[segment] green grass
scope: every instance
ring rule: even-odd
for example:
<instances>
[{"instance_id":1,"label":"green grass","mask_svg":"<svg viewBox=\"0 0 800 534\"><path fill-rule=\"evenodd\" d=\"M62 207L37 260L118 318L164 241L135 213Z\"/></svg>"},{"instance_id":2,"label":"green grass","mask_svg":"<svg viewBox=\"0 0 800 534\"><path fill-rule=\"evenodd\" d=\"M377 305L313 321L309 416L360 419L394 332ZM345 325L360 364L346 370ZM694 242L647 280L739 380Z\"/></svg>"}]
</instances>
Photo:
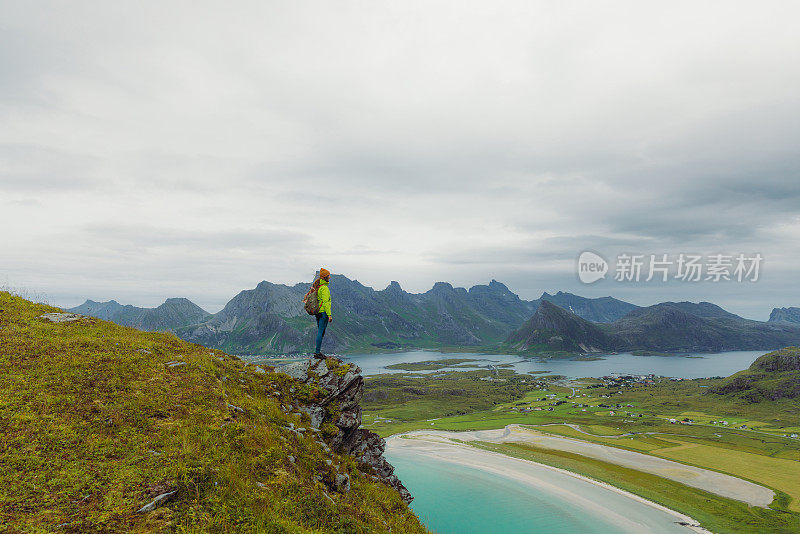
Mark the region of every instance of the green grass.
<instances>
[{"instance_id":1,"label":"green grass","mask_svg":"<svg viewBox=\"0 0 800 534\"><path fill-rule=\"evenodd\" d=\"M406 374L388 374L370 377L366 381L366 390L362 406L365 411L380 410L381 417L409 421L469 413L479 410L483 410L520 397L529 387L528 383L535 380L502 368L495 373L482 369L470 371L441 373L441 375L425 376Z\"/></svg>"},{"instance_id":2,"label":"green grass","mask_svg":"<svg viewBox=\"0 0 800 534\"><path fill-rule=\"evenodd\" d=\"M419 362L390 364L385 367L389 369L395 369L411 371L430 370L437 370L452 366L466 362L473 362L478 360L467 358L447 358L449 359L423 361Z\"/></svg>"},{"instance_id":3,"label":"green grass","mask_svg":"<svg viewBox=\"0 0 800 534\"><path fill-rule=\"evenodd\" d=\"M260 373L237 358L180 340L169 334L146 333L94 319L54 325L39 318L41 314L61 310L29 302L2 292L0 296L0 509L0 531L9 532L174 532L356 533L381 532L426 532L395 491L370 479L349 456L327 453L308 431L302 438L284 428L287 424L307 425L307 416L291 415L296 406L319 399L321 391L276 373ZM136 511L159 493L175 489L177 498L146 515ZM350 475L353 488L346 494L331 489L331 481L337 472ZM168 367L175 360L184 365Z\"/></svg>"}]
</instances>

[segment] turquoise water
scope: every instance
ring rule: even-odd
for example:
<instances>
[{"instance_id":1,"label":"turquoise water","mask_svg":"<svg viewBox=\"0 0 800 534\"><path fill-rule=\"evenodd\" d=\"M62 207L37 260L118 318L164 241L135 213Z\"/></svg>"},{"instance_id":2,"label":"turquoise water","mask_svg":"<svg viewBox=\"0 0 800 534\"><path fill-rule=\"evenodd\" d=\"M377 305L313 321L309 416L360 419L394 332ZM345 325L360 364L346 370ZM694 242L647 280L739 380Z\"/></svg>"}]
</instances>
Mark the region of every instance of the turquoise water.
<instances>
[{"instance_id":1,"label":"turquoise water","mask_svg":"<svg viewBox=\"0 0 800 534\"><path fill-rule=\"evenodd\" d=\"M390 456L390 462L395 466L397 475L416 497L410 506L429 529L440 534L501 533L534 533L539 532L552 534L573 533L597 534L616 532L613 525L606 524L569 507L567 503L545 493L479 470L458 465L420 457Z\"/></svg>"},{"instance_id":2,"label":"turquoise water","mask_svg":"<svg viewBox=\"0 0 800 534\"><path fill-rule=\"evenodd\" d=\"M601 359L593 361L579 361L568 359L543 360L536 358L528 358L515 355L458 353L444 353L429 351L412 351L399 353L354 355L343 356L343 358L360 366L365 376L383 373L408 372L399 370L386 369L386 365L398 363L414 362L452 358L468 358L477 360L475 364L481 366L503 364L508 364L519 373L527 373L533 371L563 375L571 378L600 377L614 373L633 374L651 374L680 378L702 378L716 376L727 376L747 368L754 360L769 351L736 351L717 353L685 353L673 356L638 356L627 353L598 355ZM456 368L455 370L468 370L468 368Z\"/></svg>"},{"instance_id":3,"label":"turquoise water","mask_svg":"<svg viewBox=\"0 0 800 534\"><path fill-rule=\"evenodd\" d=\"M560 473L547 474L552 478L549 482L583 497L634 522L634 526L629 525L624 529L612 518L602 516L574 505L571 499L550 493L543 489L504 478L496 474L404 450L394 450L390 447L386 454L387 458L396 468L395 472L415 497L411 507L428 529L439 534L499 534L536 533L559 534L607 534L625 532L637 532L656 534L685 534L690 532L676 523L674 518L663 512L601 487Z\"/></svg>"}]
</instances>

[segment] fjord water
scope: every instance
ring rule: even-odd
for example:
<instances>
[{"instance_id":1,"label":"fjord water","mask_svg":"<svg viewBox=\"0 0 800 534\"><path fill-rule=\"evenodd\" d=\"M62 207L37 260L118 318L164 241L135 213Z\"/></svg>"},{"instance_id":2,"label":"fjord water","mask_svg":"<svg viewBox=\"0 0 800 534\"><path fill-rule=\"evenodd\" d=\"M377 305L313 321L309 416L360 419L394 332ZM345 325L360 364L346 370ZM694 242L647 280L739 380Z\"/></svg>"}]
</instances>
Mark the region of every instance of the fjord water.
<instances>
[{"instance_id":1,"label":"fjord water","mask_svg":"<svg viewBox=\"0 0 800 534\"><path fill-rule=\"evenodd\" d=\"M409 372L404 370L386 369L387 365L402 363L458 358L477 360L458 365L473 364L477 366L496 365L508 365L518 373L539 372L561 375L571 378L600 377L615 373L643 375L650 374L679 378L704 378L716 376L727 376L747 368L755 359L769 351L736 351L716 353L684 353L672 356L639 356L628 353L596 355L597 360L585 361L573 359L541 359L516 355L457 353L444 353L429 351L411 351L407 352L380 354L348 355L343 358L360 366L364 376L384 373ZM442 368L442 370L469 370L470 367Z\"/></svg>"},{"instance_id":2,"label":"fjord water","mask_svg":"<svg viewBox=\"0 0 800 534\"><path fill-rule=\"evenodd\" d=\"M505 478L482 470L407 451L388 447L386 457L395 467L395 472L415 497L411 507L429 529L439 534L508 534L527 533L570 534L578 532L585 534L607 534L631 531L623 528L610 517L605 517L576 505L573 501L547 491L548 484L558 484L560 488L568 487L570 491L634 522L645 531L654 534L687 533L687 529L675 523L675 518L660 510L588 482L557 472L547 473L551 478L541 488Z\"/></svg>"}]
</instances>

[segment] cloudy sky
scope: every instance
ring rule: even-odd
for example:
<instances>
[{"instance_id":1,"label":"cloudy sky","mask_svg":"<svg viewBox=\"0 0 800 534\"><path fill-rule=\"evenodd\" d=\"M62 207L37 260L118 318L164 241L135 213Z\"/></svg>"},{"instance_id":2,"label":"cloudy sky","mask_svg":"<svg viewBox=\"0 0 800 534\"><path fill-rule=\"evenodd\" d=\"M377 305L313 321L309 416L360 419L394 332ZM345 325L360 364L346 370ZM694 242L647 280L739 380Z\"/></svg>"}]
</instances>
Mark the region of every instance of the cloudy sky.
<instances>
[{"instance_id":1,"label":"cloudy sky","mask_svg":"<svg viewBox=\"0 0 800 534\"><path fill-rule=\"evenodd\" d=\"M240 290L266 280L288 283L309 280L320 265L380 289L395 279L409 291L425 291L438 279L466 287L496 278L527 299L562 289L587 296L613 295L641 305L666 300L711 300L747 317L766 319L772 306L800 306L800 33L797 1L747 2L727 1L311 2L28 2L8 0L0 8L0 284L41 293L53 304L73 306L88 298L154 307L170 296L187 296L213 313ZM612 276L588 286L576 277L576 256L588 248L613 261L619 253L763 254L758 282L616 282Z\"/></svg>"}]
</instances>

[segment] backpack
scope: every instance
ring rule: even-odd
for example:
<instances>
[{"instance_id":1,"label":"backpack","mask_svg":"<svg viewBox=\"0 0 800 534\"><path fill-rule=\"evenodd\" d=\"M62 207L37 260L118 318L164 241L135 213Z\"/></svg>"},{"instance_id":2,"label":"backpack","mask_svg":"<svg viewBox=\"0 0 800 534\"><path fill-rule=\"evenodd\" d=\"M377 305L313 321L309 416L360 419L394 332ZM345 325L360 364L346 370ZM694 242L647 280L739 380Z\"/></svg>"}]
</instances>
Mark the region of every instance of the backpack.
<instances>
[{"instance_id":1,"label":"backpack","mask_svg":"<svg viewBox=\"0 0 800 534\"><path fill-rule=\"evenodd\" d=\"M316 315L319 311L319 303L317 290L312 286L306 294L303 299L304 308L306 312L310 315Z\"/></svg>"}]
</instances>

